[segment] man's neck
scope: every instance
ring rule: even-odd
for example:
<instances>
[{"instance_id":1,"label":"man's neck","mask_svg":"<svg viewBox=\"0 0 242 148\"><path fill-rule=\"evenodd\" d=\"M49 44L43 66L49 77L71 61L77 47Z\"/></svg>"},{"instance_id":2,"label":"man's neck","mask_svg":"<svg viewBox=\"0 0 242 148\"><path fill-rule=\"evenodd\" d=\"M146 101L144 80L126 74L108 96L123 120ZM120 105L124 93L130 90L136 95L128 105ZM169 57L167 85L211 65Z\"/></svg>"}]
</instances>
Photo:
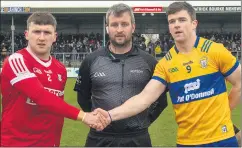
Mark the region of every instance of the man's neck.
<instances>
[{"instance_id":1,"label":"man's neck","mask_svg":"<svg viewBox=\"0 0 242 148\"><path fill-rule=\"evenodd\" d=\"M192 35L190 38L183 42L175 42L175 44L180 53L190 53L188 52L192 51L193 48L196 41L196 35Z\"/></svg>"},{"instance_id":2,"label":"man's neck","mask_svg":"<svg viewBox=\"0 0 242 148\"><path fill-rule=\"evenodd\" d=\"M50 60L50 54L49 53L47 54L41 55L35 54L39 59L46 62Z\"/></svg>"},{"instance_id":3,"label":"man's neck","mask_svg":"<svg viewBox=\"0 0 242 148\"><path fill-rule=\"evenodd\" d=\"M39 59L46 62L50 60L50 53L40 54L38 54L34 52L29 48L31 47L28 47L30 52Z\"/></svg>"},{"instance_id":4,"label":"man's neck","mask_svg":"<svg viewBox=\"0 0 242 148\"><path fill-rule=\"evenodd\" d=\"M117 54L124 54L130 51L132 47L132 43L130 43L130 44L124 47L117 47L112 45L114 44L110 44L109 50L114 53Z\"/></svg>"}]
</instances>

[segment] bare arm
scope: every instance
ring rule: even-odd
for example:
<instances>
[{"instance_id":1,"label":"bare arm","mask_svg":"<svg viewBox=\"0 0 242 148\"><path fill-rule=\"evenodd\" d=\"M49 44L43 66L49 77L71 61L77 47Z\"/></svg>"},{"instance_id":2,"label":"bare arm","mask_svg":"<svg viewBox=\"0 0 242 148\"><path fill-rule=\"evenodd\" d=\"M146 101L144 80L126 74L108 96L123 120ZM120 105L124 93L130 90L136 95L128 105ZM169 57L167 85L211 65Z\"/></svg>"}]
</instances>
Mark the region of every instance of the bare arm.
<instances>
[{"instance_id":1,"label":"bare arm","mask_svg":"<svg viewBox=\"0 0 242 148\"><path fill-rule=\"evenodd\" d=\"M109 111L112 121L118 120L130 117L135 115L141 112L147 108L154 102L158 99L158 98L165 90L166 86L162 83L156 80L151 79L141 93L133 97L128 100L122 105Z\"/></svg>"},{"instance_id":2,"label":"bare arm","mask_svg":"<svg viewBox=\"0 0 242 148\"><path fill-rule=\"evenodd\" d=\"M237 106L235 105L239 104L241 97L241 65L239 65L235 71L233 73L226 77L227 80L232 84L232 88L229 94L229 101L230 109L232 110Z\"/></svg>"}]
</instances>

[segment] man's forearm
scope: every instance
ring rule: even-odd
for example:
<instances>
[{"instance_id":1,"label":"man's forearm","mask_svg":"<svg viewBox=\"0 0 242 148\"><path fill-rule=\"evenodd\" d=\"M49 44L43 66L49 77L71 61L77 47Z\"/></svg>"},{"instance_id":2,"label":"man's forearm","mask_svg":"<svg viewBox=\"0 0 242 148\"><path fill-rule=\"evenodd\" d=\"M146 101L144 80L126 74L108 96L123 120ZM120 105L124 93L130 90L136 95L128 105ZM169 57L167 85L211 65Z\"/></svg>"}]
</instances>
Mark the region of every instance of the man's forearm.
<instances>
[{"instance_id":1,"label":"man's forearm","mask_svg":"<svg viewBox=\"0 0 242 148\"><path fill-rule=\"evenodd\" d=\"M133 116L143 111L150 106L151 103L148 102L147 99L146 99L139 94L133 97L128 100L122 105L109 111L110 115L112 119L112 121L120 120L126 118Z\"/></svg>"},{"instance_id":2,"label":"man's forearm","mask_svg":"<svg viewBox=\"0 0 242 148\"><path fill-rule=\"evenodd\" d=\"M78 115L80 111L81 110L77 108L68 104L64 101L55 95L44 89L43 85L38 80L37 78L32 78L30 79L21 81L15 84L14 87L20 91L18 92L20 92L24 94L33 101L40 106L48 111L65 117L71 119L76 120L78 119ZM31 89L31 92L28 87L21 87L23 86L30 86L35 89Z\"/></svg>"},{"instance_id":3,"label":"man's forearm","mask_svg":"<svg viewBox=\"0 0 242 148\"><path fill-rule=\"evenodd\" d=\"M229 94L229 101L230 109L232 110L240 103L241 95L241 87L239 86L233 86Z\"/></svg>"},{"instance_id":4,"label":"man's forearm","mask_svg":"<svg viewBox=\"0 0 242 148\"><path fill-rule=\"evenodd\" d=\"M155 102L164 91L166 87L165 85L156 80L150 80L142 92L135 96L127 100L124 104L119 107L116 108L109 111L109 113L113 121L122 119L130 117L136 115L141 112L148 108L153 102Z\"/></svg>"}]
</instances>

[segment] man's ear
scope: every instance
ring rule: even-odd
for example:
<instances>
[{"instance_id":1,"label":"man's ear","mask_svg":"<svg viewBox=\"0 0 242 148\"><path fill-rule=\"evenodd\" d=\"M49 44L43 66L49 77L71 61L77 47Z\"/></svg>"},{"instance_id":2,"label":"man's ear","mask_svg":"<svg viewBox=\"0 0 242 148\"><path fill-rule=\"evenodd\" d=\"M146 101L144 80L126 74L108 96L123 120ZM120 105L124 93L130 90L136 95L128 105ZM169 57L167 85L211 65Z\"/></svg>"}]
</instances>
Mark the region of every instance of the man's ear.
<instances>
[{"instance_id":1,"label":"man's ear","mask_svg":"<svg viewBox=\"0 0 242 148\"><path fill-rule=\"evenodd\" d=\"M28 34L28 30L24 30L26 31L24 32L26 40L29 40Z\"/></svg>"},{"instance_id":2,"label":"man's ear","mask_svg":"<svg viewBox=\"0 0 242 148\"><path fill-rule=\"evenodd\" d=\"M107 34L109 34L108 27L109 26L106 26L106 30Z\"/></svg>"}]
</instances>

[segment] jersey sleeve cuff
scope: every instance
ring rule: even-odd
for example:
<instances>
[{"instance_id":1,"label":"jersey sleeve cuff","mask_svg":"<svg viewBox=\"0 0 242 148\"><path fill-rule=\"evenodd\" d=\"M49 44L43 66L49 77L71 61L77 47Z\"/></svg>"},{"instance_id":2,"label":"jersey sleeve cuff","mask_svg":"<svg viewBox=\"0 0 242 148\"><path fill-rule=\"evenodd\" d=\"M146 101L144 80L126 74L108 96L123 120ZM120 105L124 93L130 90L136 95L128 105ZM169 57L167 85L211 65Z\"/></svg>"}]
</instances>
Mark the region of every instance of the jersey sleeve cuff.
<instances>
[{"instance_id":1,"label":"jersey sleeve cuff","mask_svg":"<svg viewBox=\"0 0 242 148\"><path fill-rule=\"evenodd\" d=\"M232 68L230 70L223 74L225 77L226 77L233 73L239 65L239 62L237 60L236 62Z\"/></svg>"},{"instance_id":2,"label":"jersey sleeve cuff","mask_svg":"<svg viewBox=\"0 0 242 148\"><path fill-rule=\"evenodd\" d=\"M152 79L157 80L164 84L165 85L167 85L167 82L163 79L157 76L153 76Z\"/></svg>"}]
</instances>

